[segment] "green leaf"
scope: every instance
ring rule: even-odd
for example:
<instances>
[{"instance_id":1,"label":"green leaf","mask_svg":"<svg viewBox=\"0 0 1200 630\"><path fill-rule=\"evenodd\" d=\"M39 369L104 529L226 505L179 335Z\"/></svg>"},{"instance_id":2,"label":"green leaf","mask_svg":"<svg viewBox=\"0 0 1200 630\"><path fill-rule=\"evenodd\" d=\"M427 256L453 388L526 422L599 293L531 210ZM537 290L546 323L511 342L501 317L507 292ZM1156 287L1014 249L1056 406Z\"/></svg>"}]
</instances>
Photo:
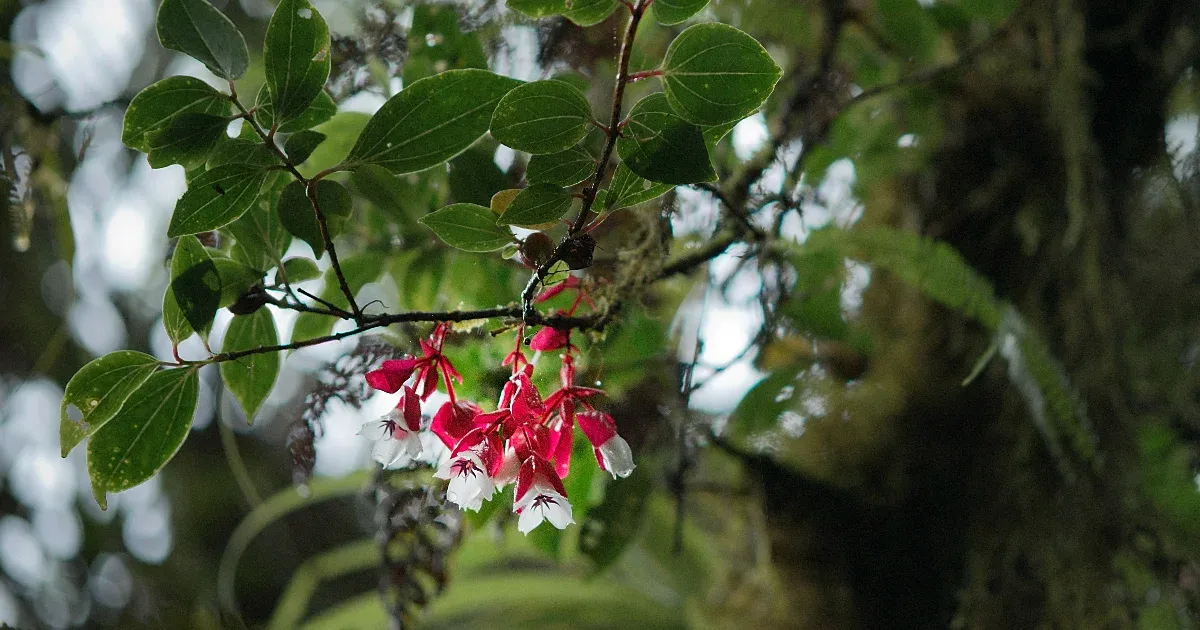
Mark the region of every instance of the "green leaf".
<instances>
[{"instance_id":1,"label":"green leaf","mask_svg":"<svg viewBox=\"0 0 1200 630\"><path fill-rule=\"evenodd\" d=\"M251 169L255 167L273 167L282 164L277 155L261 141L226 137L219 142L215 150L209 157L206 165L210 170L216 167L231 164L249 165Z\"/></svg>"},{"instance_id":2,"label":"green leaf","mask_svg":"<svg viewBox=\"0 0 1200 630\"><path fill-rule=\"evenodd\" d=\"M157 15L157 31L159 39L164 47L184 53L202 62L215 74L227 80L239 79L249 66L249 56L243 36L226 16L204 0L163 0Z\"/></svg>"},{"instance_id":3,"label":"green leaf","mask_svg":"<svg viewBox=\"0 0 1200 630\"><path fill-rule=\"evenodd\" d=\"M225 228L235 240L230 252L230 258L257 269L269 269L279 264L292 239L291 235L282 225L268 199L260 199L248 212Z\"/></svg>"},{"instance_id":4,"label":"green leaf","mask_svg":"<svg viewBox=\"0 0 1200 630\"><path fill-rule=\"evenodd\" d=\"M210 255L216 268L220 283L220 294L219 307L227 307L231 305L244 295L253 287L261 283L265 274L264 272L227 257L222 254L217 254L210 251Z\"/></svg>"},{"instance_id":5,"label":"green leaf","mask_svg":"<svg viewBox=\"0 0 1200 630\"><path fill-rule=\"evenodd\" d=\"M254 416L270 393L280 369L280 355L278 350L246 356L236 360L223 362L220 367L222 379L232 394L236 397L245 413L248 424L252 423ZM226 353L278 345L279 341L273 316L268 309L260 309L251 314L234 316L228 328L222 346L222 352Z\"/></svg>"},{"instance_id":6,"label":"green leaf","mask_svg":"<svg viewBox=\"0 0 1200 630\"><path fill-rule=\"evenodd\" d=\"M487 131L494 109L503 96L521 82L476 68L450 71L415 82L387 101L368 123L347 158L348 169L364 164L378 164L397 174L419 171L441 163L464 151Z\"/></svg>"},{"instance_id":7,"label":"green leaf","mask_svg":"<svg viewBox=\"0 0 1200 630\"><path fill-rule=\"evenodd\" d=\"M362 112L339 112L328 121L316 127L315 130L325 134L328 139L315 149L303 166L298 169L305 177L311 177L322 170L341 164L347 157L352 147L372 117Z\"/></svg>"},{"instance_id":8,"label":"green leaf","mask_svg":"<svg viewBox=\"0 0 1200 630\"><path fill-rule=\"evenodd\" d=\"M716 174L711 163L703 134L700 128L687 122L675 114L662 93L654 93L638 102L628 116L624 133L617 139L617 150L624 164L637 175L652 181L668 184L685 184L715 180Z\"/></svg>"},{"instance_id":9,"label":"green leaf","mask_svg":"<svg viewBox=\"0 0 1200 630\"><path fill-rule=\"evenodd\" d=\"M125 350L111 353L95 359L82 367L67 383L60 409L60 444L62 457L66 457L77 444L100 428L116 414L132 392L146 380L157 368L159 361L152 356L139 352ZM82 416L78 419L70 419L71 406Z\"/></svg>"},{"instance_id":10,"label":"green leaf","mask_svg":"<svg viewBox=\"0 0 1200 630\"><path fill-rule=\"evenodd\" d=\"M325 251L324 241L315 212L304 185L297 181L293 181L284 188L279 200L278 215L283 226L294 236L308 243L314 252L314 256L319 258ZM349 192L338 183L330 180L319 180L316 184L317 189L316 193L317 201L325 217L331 238L338 232L352 211L352 202Z\"/></svg>"},{"instance_id":11,"label":"green leaf","mask_svg":"<svg viewBox=\"0 0 1200 630\"><path fill-rule=\"evenodd\" d=\"M190 235L179 238L171 263L171 281L164 296L163 313L164 326L173 343L177 344L189 336L194 331L206 338L219 305L221 294L221 281L215 264L206 250L196 237Z\"/></svg>"},{"instance_id":12,"label":"green leaf","mask_svg":"<svg viewBox=\"0 0 1200 630\"><path fill-rule=\"evenodd\" d=\"M284 151L293 165L303 163L326 138L326 134L311 130L303 130L290 135L284 142Z\"/></svg>"},{"instance_id":13,"label":"green leaf","mask_svg":"<svg viewBox=\"0 0 1200 630\"><path fill-rule=\"evenodd\" d=\"M536 184L525 189L518 193L501 216L496 219L497 225L514 225L522 227L532 227L554 222L565 214L570 207L574 198L567 189L548 184Z\"/></svg>"},{"instance_id":14,"label":"green leaf","mask_svg":"<svg viewBox=\"0 0 1200 630\"><path fill-rule=\"evenodd\" d=\"M606 19L618 6L618 0L507 0L507 7L532 18L539 18L557 15L562 15L577 25L584 27L592 26Z\"/></svg>"},{"instance_id":15,"label":"green leaf","mask_svg":"<svg viewBox=\"0 0 1200 630\"><path fill-rule=\"evenodd\" d=\"M304 112L322 91L331 69L329 30L323 18L308 0L281 0L269 23L264 42L264 67L267 85L270 91L275 124L295 118Z\"/></svg>"},{"instance_id":16,"label":"green leaf","mask_svg":"<svg viewBox=\"0 0 1200 630\"><path fill-rule=\"evenodd\" d=\"M502 98L496 108L491 121L491 134L500 142L514 149L534 154L543 154L564 151L575 145L587 135L592 117L591 107L584 94L569 84L561 81L547 80L524 84L515 88Z\"/></svg>"},{"instance_id":17,"label":"green leaf","mask_svg":"<svg viewBox=\"0 0 1200 630\"><path fill-rule=\"evenodd\" d=\"M179 115L171 119L166 126L150 133L145 136L150 148L148 155L149 164L153 168L160 168L176 164L189 168L203 164L221 139L226 136L226 130L230 121L229 117L202 113L191 112Z\"/></svg>"},{"instance_id":18,"label":"green leaf","mask_svg":"<svg viewBox=\"0 0 1200 630\"><path fill-rule=\"evenodd\" d=\"M670 105L680 117L696 125L713 126L741 119L758 109L770 95L782 72L764 48L751 36L730 26L718 23L706 23L692 26L681 33L669 46L662 67L662 82Z\"/></svg>"},{"instance_id":19,"label":"green leaf","mask_svg":"<svg viewBox=\"0 0 1200 630\"><path fill-rule=\"evenodd\" d=\"M596 170L596 162L592 155L584 148L577 146L561 152L550 154L536 155L531 158L527 166L526 177L527 182L531 184L544 183L567 187L573 186L583 182Z\"/></svg>"},{"instance_id":20,"label":"green leaf","mask_svg":"<svg viewBox=\"0 0 1200 630\"><path fill-rule=\"evenodd\" d=\"M148 153L151 148L147 135L165 128L176 118L182 114L195 113L227 117L231 114L231 103L228 98L199 79L186 76L173 76L146 87L133 98L125 112L122 133L122 142L131 148Z\"/></svg>"},{"instance_id":21,"label":"green leaf","mask_svg":"<svg viewBox=\"0 0 1200 630\"><path fill-rule=\"evenodd\" d=\"M616 168L604 201L604 206L606 211L632 206L650 201L665 194L675 187L670 184L657 184L640 177L632 172L629 167L622 163Z\"/></svg>"},{"instance_id":22,"label":"green leaf","mask_svg":"<svg viewBox=\"0 0 1200 630\"><path fill-rule=\"evenodd\" d=\"M674 25L685 21L699 12L708 4L708 0L656 0L652 6L655 17L658 23L664 25Z\"/></svg>"},{"instance_id":23,"label":"green leaf","mask_svg":"<svg viewBox=\"0 0 1200 630\"><path fill-rule=\"evenodd\" d=\"M883 29L891 42L901 54L912 61L921 62L929 60L935 51L937 32L936 26L917 0L878 0L875 5L879 13Z\"/></svg>"},{"instance_id":24,"label":"green leaf","mask_svg":"<svg viewBox=\"0 0 1200 630\"><path fill-rule=\"evenodd\" d=\"M132 393L117 415L92 435L87 448L87 466L94 495L102 510L107 508L106 493L126 490L142 483L161 470L180 448L189 433L199 391L198 367L165 370L154 373Z\"/></svg>"},{"instance_id":25,"label":"green leaf","mask_svg":"<svg viewBox=\"0 0 1200 630\"><path fill-rule=\"evenodd\" d=\"M366 199L375 207L406 230L410 230L415 226L417 218L431 205L440 205L440 202L425 204L426 198L431 194L426 178L404 177L395 176L380 166L366 165L356 169L351 173L350 182L358 195Z\"/></svg>"},{"instance_id":26,"label":"green leaf","mask_svg":"<svg viewBox=\"0 0 1200 630\"><path fill-rule=\"evenodd\" d=\"M330 120L337 112L337 104L328 93L321 91L307 108L293 118L280 123L277 127L277 133L293 133L311 128L322 124ZM269 129L276 126L274 108L270 90L265 83L259 90L256 101L255 119L262 127Z\"/></svg>"},{"instance_id":27,"label":"green leaf","mask_svg":"<svg viewBox=\"0 0 1200 630\"><path fill-rule=\"evenodd\" d=\"M307 258L295 257L283 261L283 271L286 278L289 283L293 283L302 282L320 277L321 273L315 261Z\"/></svg>"},{"instance_id":28,"label":"green leaf","mask_svg":"<svg viewBox=\"0 0 1200 630\"><path fill-rule=\"evenodd\" d=\"M486 252L500 249L513 240L511 232L506 228L496 224L496 218L489 208L474 204L459 203L445 207L424 216L419 220L432 230L439 238L452 247L472 252Z\"/></svg>"},{"instance_id":29,"label":"green leaf","mask_svg":"<svg viewBox=\"0 0 1200 630\"><path fill-rule=\"evenodd\" d=\"M216 167L201 174L191 181L188 189L177 203L168 228L168 237L211 231L232 222L252 207L267 176L262 169L241 164L230 164Z\"/></svg>"}]
</instances>

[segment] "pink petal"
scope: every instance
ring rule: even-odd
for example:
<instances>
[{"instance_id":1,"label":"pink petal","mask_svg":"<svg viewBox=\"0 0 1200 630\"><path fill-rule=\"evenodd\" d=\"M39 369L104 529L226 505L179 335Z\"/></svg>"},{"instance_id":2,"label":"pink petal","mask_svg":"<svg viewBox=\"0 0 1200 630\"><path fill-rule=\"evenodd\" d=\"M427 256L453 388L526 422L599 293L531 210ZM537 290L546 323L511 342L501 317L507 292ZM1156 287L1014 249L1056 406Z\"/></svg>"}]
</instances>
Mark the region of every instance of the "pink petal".
<instances>
[{"instance_id":1,"label":"pink petal","mask_svg":"<svg viewBox=\"0 0 1200 630\"><path fill-rule=\"evenodd\" d=\"M551 327L544 327L531 339L530 346L533 350L540 351L551 351L560 349L569 345L570 330L561 330Z\"/></svg>"},{"instance_id":2,"label":"pink petal","mask_svg":"<svg viewBox=\"0 0 1200 630\"><path fill-rule=\"evenodd\" d=\"M577 420L581 429L590 442L596 447L600 446L617 434L615 423L609 414L594 410L582 412L577 415Z\"/></svg>"}]
</instances>

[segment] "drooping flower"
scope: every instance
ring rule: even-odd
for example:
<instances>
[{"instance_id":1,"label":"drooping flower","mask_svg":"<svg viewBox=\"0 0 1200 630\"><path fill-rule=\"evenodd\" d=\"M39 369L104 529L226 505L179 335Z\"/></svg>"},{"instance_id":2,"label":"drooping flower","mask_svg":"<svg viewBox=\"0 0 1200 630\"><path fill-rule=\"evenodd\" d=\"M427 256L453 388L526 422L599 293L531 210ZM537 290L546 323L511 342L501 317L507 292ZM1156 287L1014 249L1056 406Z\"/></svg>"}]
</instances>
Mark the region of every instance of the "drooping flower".
<instances>
[{"instance_id":1,"label":"drooping flower","mask_svg":"<svg viewBox=\"0 0 1200 630\"><path fill-rule=\"evenodd\" d=\"M531 456L525 460L520 469L515 492L514 511L520 515L517 529L526 535L544 521L548 521L558 529L564 529L573 522L572 507L566 497L566 492L559 477L555 474L548 462L536 456Z\"/></svg>"},{"instance_id":2,"label":"drooping flower","mask_svg":"<svg viewBox=\"0 0 1200 630\"><path fill-rule=\"evenodd\" d=\"M610 415L599 411L591 410L577 414L576 418L582 431L592 444L600 467L611 474L613 478L630 476L635 467L631 450L627 442L617 434L615 423Z\"/></svg>"},{"instance_id":3,"label":"drooping flower","mask_svg":"<svg viewBox=\"0 0 1200 630\"><path fill-rule=\"evenodd\" d=\"M462 377L441 350L450 327L445 323L436 325L428 340L420 340L423 356L419 358L407 356L401 359L385 361L380 368L367 373L366 380L372 388L394 394L416 373L413 388L420 393L421 400L427 400L437 388L439 382L444 382L448 394L452 402L456 399L452 381L462 382Z\"/></svg>"},{"instance_id":4,"label":"drooping flower","mask_svg":"<svg viewBox=\"0 0 1200 630\"><path fill-rule=\"evenodd\" d=\"M479 510L483 501L490 499L494 493L496 488L488 471L488 467L477 450L467 449L456 454L442 464L434 476L450 482L447 491L447 499L459 505L462 509Z\"/></svg>"},{"instance_id":5,"label":"drooping flower","mask_svg":"<svg viewBox=\"0 0 1200 630\"><path fill-rule=\"evenodd\" d=\"M380 418L363 424L357 433L373 441L372 458L386 467L398 464L407 464L422 454L422 448L418 433L420 427L421 417L419 401L410 387L404 386L398 405Z\"/></svg>"}]
</instances>

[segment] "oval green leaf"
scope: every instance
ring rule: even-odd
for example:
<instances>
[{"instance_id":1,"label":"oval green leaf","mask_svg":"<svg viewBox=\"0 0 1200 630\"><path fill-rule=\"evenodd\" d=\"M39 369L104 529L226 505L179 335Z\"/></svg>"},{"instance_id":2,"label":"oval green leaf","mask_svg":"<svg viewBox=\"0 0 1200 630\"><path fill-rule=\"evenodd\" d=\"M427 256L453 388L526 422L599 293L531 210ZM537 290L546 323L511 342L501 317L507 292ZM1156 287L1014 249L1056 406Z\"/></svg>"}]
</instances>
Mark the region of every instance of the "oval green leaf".
<instances>
[{"instance_id":1,"label":"oval green leaf","mask_svg":"<svg viewBox=\"0 0 1200 630\"><path fill-rule=\"evenodd\" d=\"M96 431L116 414L132 392L146 380L157 368L159 361L152 356L139 352L125 350L111 353L98 358L83 366L67 383L60 409L60 444L62 457L66 457L73 448L86 437ZM70 418L72 406L81 417L77 419Z\"/></svg>"},{"instance_id":2,"label":"oval green leaf","mask_svg":"<svg viewBox=\"0 0 1200 630\"><path fill-rule=\"evenodd\" d=\"M567 150L557 153L533 156L529 161L526 172L526 179L529 184L544 183L567 187L574 186L588 179L596 169L596 163L594 157L584 148L577 146Z\"/></svg>"},{"instance_id":3,"label":"oval green leaf","mask_svg":"<svg viewBox=\"0 0 1200 630\"><path fill-rule=\"evenodd\" d=\"M650 201L665 194L675 187L670 184L658 184L640 177L634 173L624 164L620 164L615 171L604 199L604 207L606 211L632 206Z\"/></svg>"},{"instance_id":4,"label":"oval green leaf","mask_svg":"<svg viewBox=\"0 0 1200 630\"><path fill-rule=\"evenodd\" d=\"M577 25L585 27L592 26L606 19L618 7L618 0L508 0L506 4L509 8L532 18L541 18L556 15L562 15Z\"/></svg>"},{"instance_id":5,"label":"oval green leaf","mask_svg":"<svg viewBox=\"0 0 1200 630\"><path fill-rule=\"evenodd\" d=\"M631 171L648 180L665 184L686 184L713 180L717 175L711 164L702 130L677 116L662 93L655 93L639 101L630 112L623 132L617 142L617 150L623 162Z\"/></svg>"},{"instance_id":6,"label":"oval green leaf","mask_svg":"<svg viewBox=\"0 0 1200 630\"><path fill-rule=\"evenodd\" d=\"M326 251L318 220L304 185L297 181L287 184L280 196L278 207L278 215L281 223L292 235L308 243L318 259ZM316 183L317 189L316 194L318 203L325 217L331 237L339 232L352 210L352 202L350 194L342 185L330 180L320 180Z\"/></svg>"},{"instance_id":7,"label":"oval green leaf","mask_svg":"<svg viewBox=\"0 0 1200 630\"><path fill-rule=\"evenodd\" d=\"M206 338L220 303L221 291L221 281L216 266L207 251L195 236L187 235L179 239L171 263L171 281L164 296L163 311L164 326L173 343L177 344L195 332Z\"/></svg>"},{"instance_id":8,"label":"oval green leaf","mask_svg":"<svg viewBox=\"0 0 1200 630\"><path fill-rule=\"evenodd\" d=\"M452 247L471 252L486 252L500 249L513 241L512 233L506 228L496 224L496 218L489 208L475 204L461 203L445 207L424 216L419 220L432 230L439 238Z\"/></svg>"},{"instance_id":9,"label":"oval green leaf","mask_svg":"<svg viewBox=\"0 0 1200 630\"><path fill-rule=\"evenodd\" d=\"M416 81L388 100L366 125L347 158L347 169L364 164L377 164L397 174L419 171L441 163L464 151L487 131L494 110L501 98L521 82L480 69L463 69L450 71Z\"/></svg>"},{"instance_id":10,"label":"oval green leaf","mask_svg":"<svg viewBox=\"0 0 1200 630\"><path fill-rule=\"evenodd\" d=\"M210 170L218 166L230 164L237 164L250 165L250 168L279 166L281 162L276 154L267 146L260 141L226 137L219 141L216 148L209 157L206 165Z\"/></svg>"},{"instance_id":11,"label":"oval green leaf","mask_svg":"<svg viewBox=\"0 0 1200 630\"><path fill-rule=\"evenodd\" d=\"M292 239L291 235L281 224L273 206L267 198L262 198L238 219L224 228L235 240L229 254L232 259L257 269L269 269L279 264Z\"/></svg>"},{"instance_id":12,"label":"oval green leaf","mask_svg":"<svg viewBox=\"0 0 1200 630\"><path fill-rule=\"evenodd\" d=\"M328 93L323 91L319 92L308 108L293 118L282 122L276 126L275 119L274 107L269 87L265 83L257 94L255 117L256 121L263 127L269 129L275 126L279 133L293 133L311 128L329 121L337 112L337 104Z\"/></svg>"},{"instance_id":13,"label":"oval green leaf","mask_svg":"<svg viewBox=\"0 0 1200 630\"><path fill-rule=\"evenodd\" d=\"M491 134L500 142L514 149L534 154L553 153L566 150L573 146L587 135L592 115L591 107L583 93L567 83L554 80L543 80L518 86L502 98L496 108L491 121Z\"/></svg>"},{"instance_id":14,"label":"oval green leaf","mask_svg":"<svg viewBox=\"0 0 1200 630\"><path fill-rule=\"evenodd\" d=\"M562 217L570 207L574 198L567 189L549 184L536 184L525 189L516 195L500 217L495 220L498 225L515 225L521 227L534 227L553 222Z\"/></svg>"},{"instance_id":15,"label":"oval green leaf","mask_svg":"<svg viewBox=\"0 0 1200 630\"><path fill-rule=\"evenodd\" d=\"M129 489L147 480L164 467L184 442L190 429L199 391L198 367L163 370L153 374L132 392L119 413L91 436L87 449L87 466L94 495L102 510L107 508L106 493Z\"/></svg>"},{"instance_id":16,"label":"oval green leaf","mask_svg":"<svg viewBox=\"0 0 1200 630\"><path fill-rule=\"evenodd\" d=\"M148 153L151 147L146 135L165 128L170 122L181 114L194 113L228 117L231 111L231 103L228 98L199 79L186 76L173 76L148 86L134 97L125 111L122 133L122 142L128 147Z\"/></svg>"},{"instance_id":17,"label":"oval green leaf","mask_svg":"<svg viewBox=\"0 0 1200 630\"><path fill-rule=\"evenodd\" d=\"M674 25L685 21L699 12L708 4L708 0L656 0L652 6L655 17L658 23L664 25Z\"/></svg>"},{"instance_id":18,"label":"oval green leaf","mask_svg":"<svg viewBox=\"0 0 1200 630\"><path fill-rule=\"evenodd\" d=\"M209 250L213 262L216 268L220 283L220 292L219 307L227 307L233 304L253 287L261 283L265 273L240 262L227 257L222 252Z\"/></svg>"},{"instance_id":19,"label":"oval green leaf","mask_svg":"<svg viewBox=\"0 0 1200 630\"><path fill-rule=\"evenodd\" d=\"M230 223L250 209L256 201L259 191L266 179L267 173L260 168L243 164L228 164L216 167L201 174L191 181L188 189L177 203L168 228L168 237L199 233L213 230Z\"/></svg>"},{"instance_id":20,"label":"oval green leaf","mask_svg":"<svg viewBox=\"0 0 1200 630\"><path fill-rule=\"evenodd\" d=\"M321 274L320 270L315 261L307 258L295 257L284 260L282 266L283 274L289 283L293 283L302 282L318 278Z\"/></svg>"},{"instance_id":21,"label":"oval green leaf","mask_svg":"<svg viewBox=\"0 0 1200 630\"><path fill-rule=\"evenodd\" d=\"M692 26L681 33L669 46L662 67L662 81L669 103L678 115L687 121L700 126L718 125L740 119L758 109L770 95L782 72L764 48L751 36L733 27L718 23L706 23Z\"/></svg>"},{"instance_id":22,"label":"oval green leaf","mask_svg":"<svg viewBox=\"0 0 1200 630\"><path fill-rule=\"evenodd\" d=\"M284 143L284 150L292 164L299 164L305 161L327 136L322 133L311 130L303 130L288 136Z\"/></svg>"},{"instance_id":23,"label":"oval green leaf","mask_svg":"<svg viewBox=\"0 0 1200 630\"><path fill-rule=\"evenodd\" d=\"M249 56L243 36L224 14L204 0L163 0L157 15L157 31L159 39L164 47L184 53L204 63L214 74L229 80L239 79L249 66Z\"/></svg>"},{"instance_id":24,"label":"oval green leaf","mask_svg":"<svg viewBox=\"0 0 1200 630\"><path fill-rule=\"evenodd\" d=\"M222 378L227 387L242 406L248 424L252 423L254 416L268 396L274 384L280 369L280 355L278 351L273 351L249 355L236 360L223 362L220 367ZM222 346L222 352L234 352L279 345L279 340L273 316L268 309L260 309L251 314L235 316L229 324Z\"/></svg>"},{"instance_id":25,"label":"oval green leaf","mask_svg":"<svg viewBox=\"0 0 1200 630\"><path fill-rule=\"evenodd\" d=\"M308 0L282 0L277 6L268 26L264 42L264 67L267 85L271 95L275 124L295 118L306 111L322 91L331 67L329 31L325 21Z\"/></svg>"},{"instance_id":26,"label":"oval green leaf","mask_svg":"<svg viewBox=\"0 0 1200 630\"><path fill-rule=\"evenodd\" d=\"M176 164L189 168L201 165L206 161L220 140L226 136L226 132L230 119L224 116L193 112L189 112L174 117L162 128L147 134L145 138L149 146L148 161L152 168L160 168Z\"/></svg>"}]
</instances>

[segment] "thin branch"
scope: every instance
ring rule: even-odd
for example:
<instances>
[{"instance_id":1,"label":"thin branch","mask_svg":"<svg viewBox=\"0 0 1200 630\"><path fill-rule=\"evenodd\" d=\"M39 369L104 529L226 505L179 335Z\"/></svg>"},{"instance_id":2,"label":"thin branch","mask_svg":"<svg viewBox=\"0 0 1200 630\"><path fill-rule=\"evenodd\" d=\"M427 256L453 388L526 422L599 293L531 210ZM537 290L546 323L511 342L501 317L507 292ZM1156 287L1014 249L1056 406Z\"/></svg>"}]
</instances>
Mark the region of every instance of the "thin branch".
<instances>
[{"instance_id":1,"label":"thin branch","mask_svg":"<svg viewBox=\"0 0 1200 630\"><path fill-rule=\"evenodd\" d=\"M326 218L320 207L317 192L316 179L306 183L306 194L316 215L323 241L330 257L330 262L335 274L342 292L346 298L353 314L354 321L361 324L363 315L361 310L354 297L340 265L337 253L332 241Z\"/></svg>"},{"instance_id":2,"label":"thin branch","mask_svg":"<svg viewBox=\"0 0 1200 630\"><path fill-rule=\"evenodd\" d=\"M361 323L362 314L341 268L335 247L329 232L326 218L321 210L316 193L315 183L336 169L327 169L310 179L304 177L286 155L273 140L274 126L269 134L261 127L250 112L238 99L234 83L229 80L230 99L242 117L252 128L268 148L270 148L283 163L285 169L299 182L304 186L318 222L324 246L330 256L331 265L339 282L339 287L347 299L356 322Z\"/></svg>"},{"instance_id":3,"label":"thin branch","mask_svg":"<svg viewBox=\"0 0 1200 630\"><path fill-rule=\"evenodd\" d=\"M532 302L550 269L573 247L575 239L584 231L600 188L602 184L620 133L625 88L630 79L629 66L635 38L639 23L652 0L639 0L634 4L629 4L630 17L623 35L618 55L618 71L614 86L609 124L606 129L606 143L589 184L583 193L581 209L563 240L559 243L551 257L536 269L522 293L521 300L523 312L532 314Z\"/></svg>"},{"instance_id":4,"label":"thin branch","mask_svg":"<svg viewBox=\"0 0 1200 630\"><path fill-rule=\"evenodd\" d=\"M423 312L416 311L400 313L377 315L364 314L362 323L353 329L324 336L283 344L253 348L237 351L214 354L206 359L192 360L177 359L175 366L187 366L202 365L232 361L248 356L267 353L294 350L352 337L374 329L400 323L420 323L459 322L500 318L522 318L522 310L517 304L495 308L465 311ZM587 316L545 315L537 312L526 317L529 324L588 330L602 330L620 308L620 303L616 302L606 312Z\"/></svg>"}]
</instances>

